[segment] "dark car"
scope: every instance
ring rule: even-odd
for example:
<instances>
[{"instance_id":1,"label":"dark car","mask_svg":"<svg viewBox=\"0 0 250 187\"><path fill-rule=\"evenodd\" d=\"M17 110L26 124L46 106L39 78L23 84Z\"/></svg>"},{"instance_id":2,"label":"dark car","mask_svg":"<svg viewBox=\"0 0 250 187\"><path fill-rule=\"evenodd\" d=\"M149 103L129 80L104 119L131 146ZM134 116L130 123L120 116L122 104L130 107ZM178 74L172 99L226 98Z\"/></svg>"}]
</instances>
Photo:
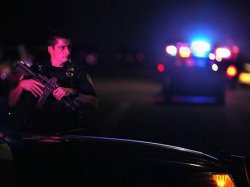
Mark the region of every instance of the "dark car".
<instances>
[{"instance_id":1,"label":"dark car","mask_svg":"<svg viewBox=\"0 0 250 187\"><path fill-rule=\"evenodd\" d=\"M173 187L178 186L222 187L249 186L246 163L246 159L242 157L233 156L227 153L222 155L220 160L203 153L178 147L156 143L125 139L121 139L102 137L75 135L58 135L54 136L29 134L11 137L1 132L0 147L0 186L23 186L27 187L44 186L169 186Z\"/></svg>"},{"instance_id":2,"label":"dark car","mask_svg":"<svg viewBox=\"0 0 250 187\"><path fill-rule=\"evenodd\" d=\"M209 103L224 104L225 100L225 80L222 73L214 71L212 69L209 61L203 59L205 64L203 67L198 66L192 67L185 66L187 65L182 65L182 67L177 67L174 65L169 65L165 67L169 70L163 76L169 82L166 84L164 84L164 93L169 101L174 102L180 102L203 103ZM193 59L196 60L198 59Z\"/></svg>"},{"instance_id":3,"label":"dark car","mask_svg":"<svg viewBox=\"0 0 250 187\"><path fill-rule=\"evenodd\" d=\"M232 58L233 54L228 48L216 47L212 47L209 43L202 41L195 41L191 43L185 42L178 42L166 45L164 57L157 63L157 69L159 73L161 82L163 86L163 94L168 102L178 102L201 103L206 103L225 104L225 90L229 77L234 76L230 70L229 75L225 66L225 61L226 61Z\"/></svg>"}]
</instances>

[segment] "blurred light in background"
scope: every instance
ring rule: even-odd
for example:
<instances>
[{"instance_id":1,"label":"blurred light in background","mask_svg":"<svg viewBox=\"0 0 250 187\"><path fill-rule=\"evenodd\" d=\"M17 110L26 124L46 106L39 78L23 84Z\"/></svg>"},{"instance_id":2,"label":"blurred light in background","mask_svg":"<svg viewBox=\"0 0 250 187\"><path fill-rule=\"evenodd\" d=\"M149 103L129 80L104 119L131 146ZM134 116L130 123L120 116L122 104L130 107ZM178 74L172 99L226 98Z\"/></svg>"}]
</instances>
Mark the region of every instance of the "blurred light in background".
<instances>
[{"instance_id":1,"label":"blurred light in background","mask_svg":"<svg viewBox=\"0 0 250 187\"><path fill-rule=\"evenodd\" d=\"M239 83L243 84L250 85L250 65L249 63L245 63L243 67L244 71L239 73L239 75L238 79Z\"/></svg>"},{"instance_id":2,"label":"blurred light in background","mask_svg":"<svg viewBox=\"0 0 250 187\"><path fill-rule=\"evenodd\" d=\"M0 79L2 80L6 80L9 75L11 72L11 67L7 64L2 64L0 67Z\"/></svg>"},{"instance_id":3,"label":"blurred light in background","mask_svg":"<svg viewBox=\"0 0 250 187\"><path fill-rule=\"evenodd\" d=\"M165 70L165 66L162 64L158 64L157 69L159 72L164 72Z\"/></svg>"},{"instance_id":4,"label":"blurred light in background","mask_svg":"<svg viewBox=\"0 0 250 187\"><path fill-rule=\"evenodd\" d=\"M236 76L237 74L237 69L234 65L230 65L230 67L229 65L226 71L226 73L227 77L232 78Z\"/></svg>"},{"instance_id":5,"label":"blurred light in background","mask_svg":"<svg viewBox=\"0 0 250 187\"><path fill-rule=\"evenodd\" d=\"M180 95L176 95L172 97L172 99L174 102L181 103L204 103L202 104L209 103L214 103L216 102L216 98L211 96L187 96L183 95L179 96Z\"/></svg>"},{"instance_id":6,"label":"blurred light in background","mask_svg":"<svg viewBox=\"0 0 250 187\"><path fill-rule=\"evenodd\" d=\"M211 47L209 43L204 41L195 41L191 43L191 46L192 54L197 57L208 57L208 55L211 49Z\"/></svg>"},{"instance_id":7,"label":"blurred light in background","mask_svg":"<svg viewBox=\"0 0 250 187\"><path fill-rule=\"evenodd\" d=\"M244 84L250 85L250 73L243 72L239 74L239 78L237 79L239 79L239 83Z\"/></svg>"},{"instance_id":8,"label":"blurred light in background","mask_svg":"<svg viewBox=\"0 0 250 187\"><path fill-rule=\"evenodd\" d=\"M216 58L216 56L212 53L209 54L209 59L211 60L215 60Z\"/></svg>"},{"instance_id":9,"label":"blurred light in background","mask_svg":"<svg viewBox=\"0 0 250 187\"><path fill-rule=\"evenodd\" d=\"M179 50L180 56L180 57L185 58L189 58L191 54L191 51L189 47L183 46L182 47L181 46Z\"/></svg>"},{"instance_id":10,"label":"blurred light in background","mask_svg":"<svg viewBox=\"0 0 250 187\"><path fill-rule=\"evenodd\" d=\"M217 48L215 52L216 56L216 57L223 58L230 58L231 54L231 52L228 48L220 47L218 48Z\"/></svg>"},{"instance_id":11,"label":"blurred light in background","mask_svg":"<svg viewBox=\"0 0 250 187\"><path fill-rule=\"evenodd\" d=\"M237 45L233 45L231 49L233 55L234 54L238 54L240 50L238 46Z\"/></svg>"},{"instance_id":12,"label":"blurred light in background","mask_svg":"<svg viewBox=\"0 0 250 187\"><path fill-rule=\"evenodd\" d=\"M132 54L128 54L125 56L125 60L127 63L131 63L135 61L135 59L133 55Z\"/></svg>"},{"instance_id":13,"label":"blurred light in background","mask_svg":"<svg viewBox=\"0 0 250 187\"><path fill-rule=\"evenodd\" d=\"M176 46L172 45L168 46L166 46L166 51L169 55L174 56L178 55L177 54L177 50Z\"/></svg>"},{"instance_id":14,"label":"blurred light in background","mask_svg":"<svg viewBox=\"0 0 250 187\"><path fill-rule=\"evenodd\" d=\"M248 72L250 72L250 63L245 63L244 65L244 69Z\"/></svg>"},{"instance_id":15,"label":"blurred light in background","mask_svg":"<svg viewBox=\"0 0 250 187\"><path fill-rule=\"evenodd\" d=\"M90 53L85 56L85 60L88 65L96 65L98 61L98 55L95 53Z\"/></svg>"},{"instance_id":16,"label":"blurred light in background","mask_svg":"<svg viewBox=\"0 0 250 187\"><path fill-rule=\"evenodd\" d=\"M221 62L222 61L222 57L218 56L215 57L215 58L217 62Z\"/></svg>"},{"instance_id":17,"label":"blurred light in background","mask_svg":"<svg viewBox=\"0 0 250 187\"><path fill-rule=\"evenodd\" d=\"M25 46L26 45L20 44L17 46L18 53L19 51L20 59L20 60L24 61L28 66L31 66L33 63L33 56L30 54Z\"/></svg>"},{"instance_id":18,"label":"blurred light in background","mask_svg":"<svg viewBox=\"0 0 250 187\"><path fill-rule=\"evenodd\" d=\"M137 61L141 62L145 60L145 56L144 53L140 52L139 51L136 55L136 57Z\"/></svg>"},{"instance_id":19,"label":"blurred light in background","mask_svg":"<svg viewBox=\"0 0 250 187\"><path fill-rule=\"evenodd\" d=\"M213 71L218 71L219 68L217 64L213 64L211 68L212 68Z\"/></svg>"}]
</instances>

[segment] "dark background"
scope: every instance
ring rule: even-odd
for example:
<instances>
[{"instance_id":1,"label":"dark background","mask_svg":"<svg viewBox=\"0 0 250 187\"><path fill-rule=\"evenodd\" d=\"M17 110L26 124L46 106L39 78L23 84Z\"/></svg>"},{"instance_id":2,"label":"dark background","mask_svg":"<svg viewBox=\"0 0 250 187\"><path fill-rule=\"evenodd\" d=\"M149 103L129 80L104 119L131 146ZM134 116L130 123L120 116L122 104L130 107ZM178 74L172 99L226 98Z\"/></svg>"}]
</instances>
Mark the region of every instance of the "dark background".
<instances>
[{"instance_id":1,"label":"dark background","mask_svg":"<svg viewBox=\"0 0 250 187\"><path fill-rule=\"evenodd\" d=\"M203 1L189 0L185 1L171 0L106 0L102 1L96 0L87 1L75 0L36 0L32 1L24 0L21 1L5 0L0 2L0 21L1 25L0 34L0 45L9 45L15 43L23 43L27 45L37 45L43 43L45 40L46 33L53 29L65 29L71 32L74 43L86 48L97 48L102 51L109 51L116 50L120 48L136 48L146 50L156 54L163 42L174 40L188 40L196 35L205 35L210 38L211 42L233 42L237 44L241 47L241 51L248 55L248 49L250 38L249 4L248 1L232 0L217 0Z\"/></svg>"},{"instance_id":2,"label":"dark background","mask_svg":"<svg viewBox=\"0 0 250 187\"><path fill-rule=\"evenodd\" d=\"M226 106L194 105L168 105L161 102L161 84L154 69L156 61L152 61L147 58L151 54L157 57L163 54L163 44L172 41L186 41L198 36L209 38L211 43L236 44L240 47L240 51L245 56L249 56L250 28L250 6L248 1L233 0L202 0L196 1L192 0L111 0L107 1L95 0L86 1L82 0L49 0L16 1L10 0L0 1L0 47L23 44L37 56L37 47L44 45L47 33L54 29L65 29L71 32L74 46L80 48L84 54L91 54L91 50L99 53L97 55L110 54L121 49L133 51L143 51L147 59L143 63L146 67L137 66L137 62L129 64L125 61L116 61L112 62L112 58L103 58L103 56L98 59L98 66L90 70L100 99L100 124L109 136L147 140L181 146L213 154L223 148L238 153L248 153L249 141L249 115L250 100L249 96L250 90L236 87L226 90ZM5 78L0 84L0 95L4 95L0 108L7 105L8 84ZM148 68L148 64L154 64Z\"/></svg>"}]
</instances>

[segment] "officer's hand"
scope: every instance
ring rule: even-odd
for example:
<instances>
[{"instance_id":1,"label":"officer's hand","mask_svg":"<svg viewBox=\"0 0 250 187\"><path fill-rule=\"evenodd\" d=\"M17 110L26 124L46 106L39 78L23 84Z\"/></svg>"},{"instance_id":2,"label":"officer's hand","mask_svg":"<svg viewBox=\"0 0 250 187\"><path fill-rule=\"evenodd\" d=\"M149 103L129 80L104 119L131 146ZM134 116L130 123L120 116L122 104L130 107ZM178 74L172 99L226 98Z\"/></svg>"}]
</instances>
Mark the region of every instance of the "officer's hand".
<instances>
[{"instance_id":1,"label":"officer's hand","mask_svg":"<svg viewBox=\"0 0 250 187\"><path fill-rule=\"evenodd\" d=\"M53 95L59 102L64 96L68 96L72 94L73 94L73 89L69 88L59 87L55 89L53 93Z\"/></svg>"},{"instance_id":2,"label":"officer's hand","mask_svg":"<svg viewBox=\"0 0 250 187\"><path fill-rule=\"evenodd\" d=\"M45 86L44 85L37 81L32 79L28 79L26 80L21 80L19 84L20 87L26 90L31 92L33 96L34 95L36 97L41 96L43 94L43 90L41 89Z\"/></svg>"}]
</instances>

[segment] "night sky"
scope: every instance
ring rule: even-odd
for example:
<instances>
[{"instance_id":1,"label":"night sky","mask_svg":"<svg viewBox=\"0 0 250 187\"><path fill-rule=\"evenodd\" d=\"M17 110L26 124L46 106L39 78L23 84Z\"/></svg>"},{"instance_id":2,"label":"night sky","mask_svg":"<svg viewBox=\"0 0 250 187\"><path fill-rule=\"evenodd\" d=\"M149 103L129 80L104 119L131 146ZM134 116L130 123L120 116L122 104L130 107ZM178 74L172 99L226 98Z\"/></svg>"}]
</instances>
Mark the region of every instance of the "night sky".
<instances>
[{"instance_id":1,"label":"night sky","mask_svg":"<svg viewBox=\"0 0 250 187\"><path fill-rule=\"evenodd\" d=\"M84 0L49 0L35 0L31 1L25 0L21 1L5 0L0 2L1 8L0 15L1 22L0 39L1 45L5 45L13 43L23 43L36 44L44 41L46 34L53 29L64 29L69 30L72 34L73 42L84 46L95 46L103 50L114 50L121 47L144 48L152 50L157 50L160 45L166 41L179 40L188 40L196 35L205 35L209 37L212 42L225 42L232 41L236 43L246 50L250 43L250 6L247 1L233 0L207 0L202 1L190 0L114 0L92 0L88 1Z\"/></svg>"}]
</instances>

